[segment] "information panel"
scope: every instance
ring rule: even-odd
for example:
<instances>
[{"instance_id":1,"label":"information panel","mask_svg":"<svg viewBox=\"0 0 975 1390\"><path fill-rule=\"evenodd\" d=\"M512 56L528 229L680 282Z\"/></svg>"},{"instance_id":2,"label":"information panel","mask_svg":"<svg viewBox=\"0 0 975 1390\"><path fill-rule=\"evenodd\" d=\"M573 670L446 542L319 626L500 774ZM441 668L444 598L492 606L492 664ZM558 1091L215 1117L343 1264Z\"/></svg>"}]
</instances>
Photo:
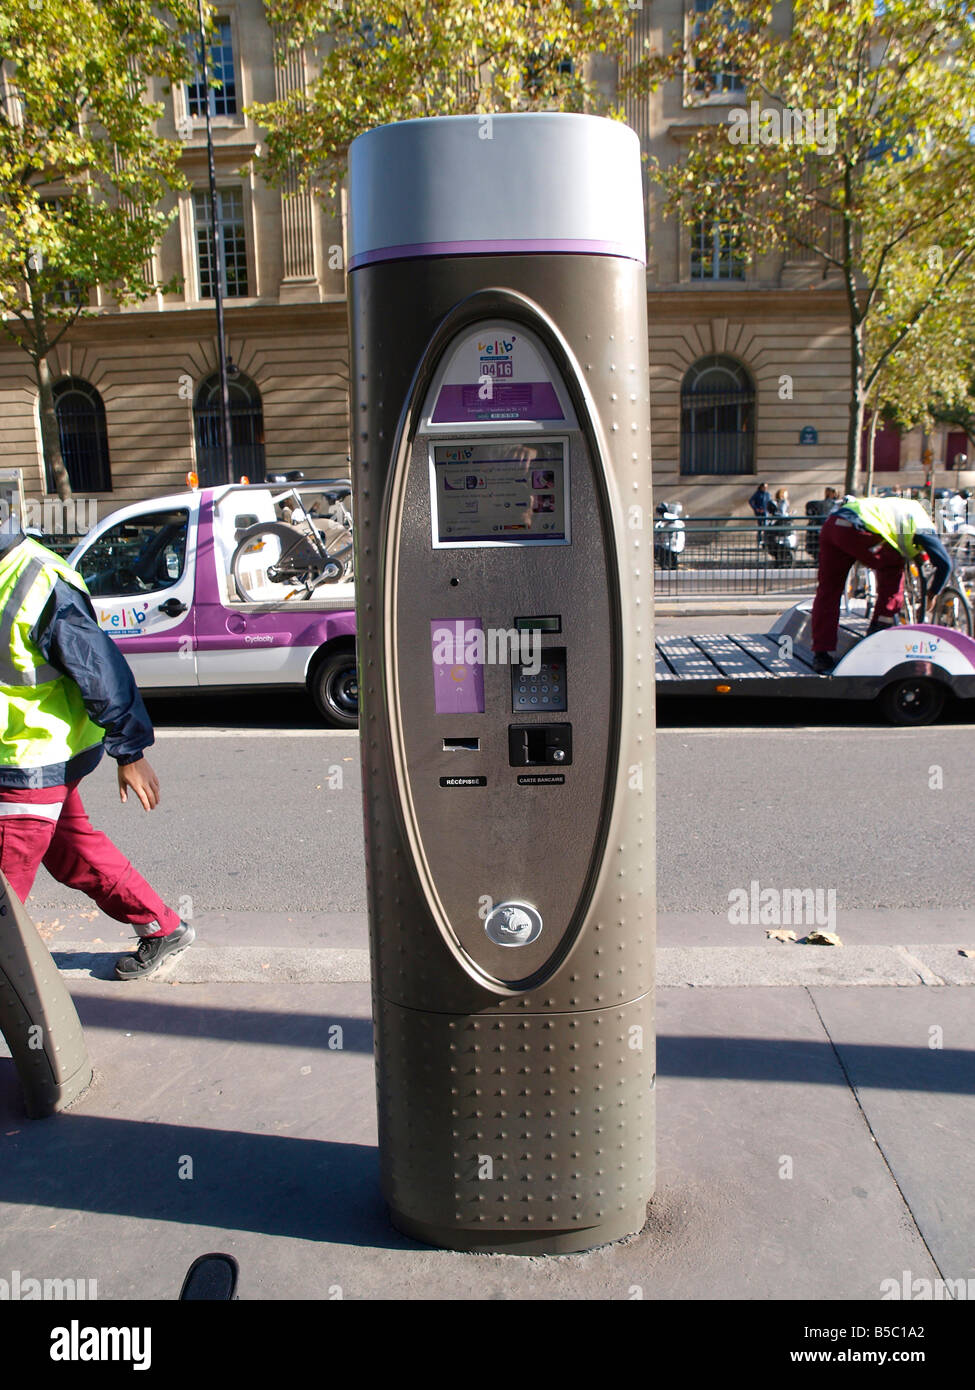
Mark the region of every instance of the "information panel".
<instances>
[{"instance_id":1,"label":"information panel","mask_svg":"<svg viewBox=\"0 0 975 1390\"><path fill-rule=\"evenodd\" d=\"M439 443L431 445L431 483L434 545L511 544L529 543L565 544L569 541L568 510L569 492L567 442L564 438L514 438Z\"/></svg>"}]
</instances>

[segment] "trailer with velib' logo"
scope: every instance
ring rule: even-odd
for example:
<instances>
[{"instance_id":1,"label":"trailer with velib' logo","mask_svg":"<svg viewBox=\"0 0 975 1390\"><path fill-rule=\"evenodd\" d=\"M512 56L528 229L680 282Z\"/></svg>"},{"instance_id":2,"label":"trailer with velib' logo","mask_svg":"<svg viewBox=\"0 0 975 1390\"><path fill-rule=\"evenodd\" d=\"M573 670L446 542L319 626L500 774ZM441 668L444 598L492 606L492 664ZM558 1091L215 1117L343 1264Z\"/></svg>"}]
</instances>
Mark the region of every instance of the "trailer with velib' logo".
<instances>
[{"instance_id":1,"label":"trailer with velib' logo","mask_svg":"<svg viewBox=\"0 0 975 1390\"><path fill-rule=\"evenodd\" d=\"M655 642L657 698L718 696L877 701L892 724L916 726L935 722L950 696L975 700L975 640L961 632L931 624L900 624L867 636L867 618L847 615L840 622L837 650L840 656L830 675L815 672L810 636L811 600L804 600L779 617L767 633L719 633L658 636Z\"/></svg>"}]
</instances>

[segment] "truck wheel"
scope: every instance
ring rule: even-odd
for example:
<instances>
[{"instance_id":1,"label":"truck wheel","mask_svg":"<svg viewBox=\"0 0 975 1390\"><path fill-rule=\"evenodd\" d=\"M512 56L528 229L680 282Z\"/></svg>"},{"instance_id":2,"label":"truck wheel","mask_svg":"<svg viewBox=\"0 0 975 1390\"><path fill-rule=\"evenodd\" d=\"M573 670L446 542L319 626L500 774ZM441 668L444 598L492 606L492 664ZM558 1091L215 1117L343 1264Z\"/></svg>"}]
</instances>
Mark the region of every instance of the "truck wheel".
<instances>
[{"instance_id":1,"label":"truck wheel","mask_svg":"<svg viewBox=\"0 0 975 1390\"><path fill-rule=\"evenodd\" d=\"M355 650L342 650L325 656L314 669L309 679L309 689L316 708L330 727L345 728L355 728L358 724L358 680Z\"/></svg>"},{"instance_id":2,"label":"truck wheel","mask_svg":"<svg viewBox=\"0 0 975 1390\"><path fill-rule=\"evenodd\" d=\"M945 702L945 691L943 686L927 677L920 676L905 678L886 687L881 693L880 700L885 714L891 723L900 726L920 726L933 723L941 713Z\"/></svg>"}]
</instances>

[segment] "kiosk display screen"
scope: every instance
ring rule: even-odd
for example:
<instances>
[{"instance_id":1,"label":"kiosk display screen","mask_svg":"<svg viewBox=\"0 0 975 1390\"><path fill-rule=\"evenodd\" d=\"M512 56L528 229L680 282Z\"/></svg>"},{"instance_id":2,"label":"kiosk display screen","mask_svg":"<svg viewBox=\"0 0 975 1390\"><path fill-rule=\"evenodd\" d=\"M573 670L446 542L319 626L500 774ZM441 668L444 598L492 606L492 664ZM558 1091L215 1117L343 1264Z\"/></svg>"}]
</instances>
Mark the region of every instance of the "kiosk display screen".
<instances>
[{"instance_id":1,"label":"kiosk display screen","mask_svg":"<svg viewBox=\"0 0 975 1390\"><path fill-rule=\"evenodd\" d=\"M434 544L519 543L565 544L568 540L568 466L565 439L507 439L494 441L433 444L432 450L432 486L434 498Z\"/></svg>"}]
</instances>

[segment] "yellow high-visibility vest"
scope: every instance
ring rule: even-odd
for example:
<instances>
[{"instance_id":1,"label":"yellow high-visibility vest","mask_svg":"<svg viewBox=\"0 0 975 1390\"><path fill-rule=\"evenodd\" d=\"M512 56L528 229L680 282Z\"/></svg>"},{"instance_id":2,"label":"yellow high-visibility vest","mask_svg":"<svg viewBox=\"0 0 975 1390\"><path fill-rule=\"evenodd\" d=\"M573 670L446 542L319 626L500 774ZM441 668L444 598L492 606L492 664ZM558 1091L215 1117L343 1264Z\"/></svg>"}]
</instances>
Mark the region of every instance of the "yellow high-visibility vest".
<instances>
[{"instance_id":1,"label":"yellow high-visibility vest","mask_svg":"<svg viewBox=\"0 0 975 1390\"><path fill-rule=\"evenodd\" d=\"M44 609L59 577L87 594L84 580L58 555L28 537L0 556L0 698L5 716L0 738L0 768L39 769L66 762L103 742L104 730L89 718L77 683L49 665L28 635Z\"/></svg>"},{"instance_id":2,"label":"yellow high-visibility vest","mask_svg":"<svg viewBox=\"0 0 975 1390\"><path fill-rule=\"evenodd\" d=\"M923 543L916 539L916 532L924 530L934 531L935 527L927 512L919 502L905 498L854 498L844 503L844 507L857 514L870 531L874 532L906 558L912 559L924 548Z\"/></svg>"}]
</instances>

